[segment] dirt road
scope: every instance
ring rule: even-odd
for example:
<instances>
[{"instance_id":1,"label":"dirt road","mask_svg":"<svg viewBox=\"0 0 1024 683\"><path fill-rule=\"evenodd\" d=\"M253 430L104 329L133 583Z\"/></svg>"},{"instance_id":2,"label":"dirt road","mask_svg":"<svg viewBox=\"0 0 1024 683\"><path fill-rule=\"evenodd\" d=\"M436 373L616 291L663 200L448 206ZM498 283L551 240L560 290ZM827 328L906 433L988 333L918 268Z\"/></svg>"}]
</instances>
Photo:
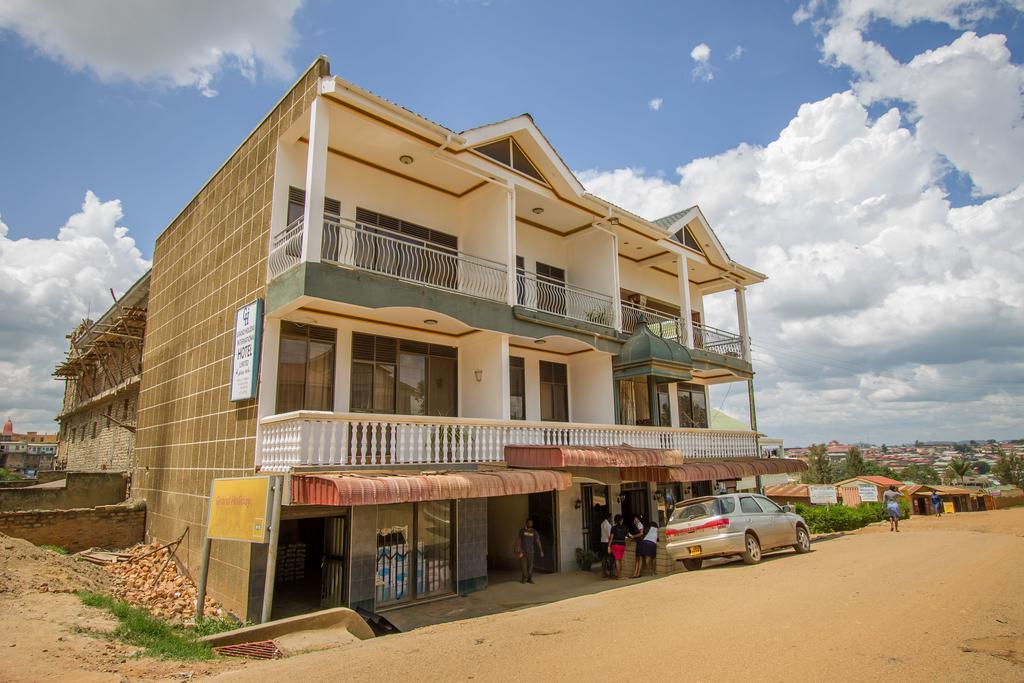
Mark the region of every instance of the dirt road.
<instances>
[{"instance_id":1,"label":"dirt road","mask_svg":"<svg viewBox=\"0 0 1024 683\"><path fill-rule=\"evenodd\" d=\"M757 680L973 680L1020 681L1024 674L1024 508L910 520L897 535L880 528L816 543L810 555L781 554L753 567L732 563L632 586L515 612L451 623L273 662L255 663L219 676L218 680L317 681L398 679L413 676L418 680L509 680L596 677L696 680L749 678Z\"/></svg>"}]
</instances>

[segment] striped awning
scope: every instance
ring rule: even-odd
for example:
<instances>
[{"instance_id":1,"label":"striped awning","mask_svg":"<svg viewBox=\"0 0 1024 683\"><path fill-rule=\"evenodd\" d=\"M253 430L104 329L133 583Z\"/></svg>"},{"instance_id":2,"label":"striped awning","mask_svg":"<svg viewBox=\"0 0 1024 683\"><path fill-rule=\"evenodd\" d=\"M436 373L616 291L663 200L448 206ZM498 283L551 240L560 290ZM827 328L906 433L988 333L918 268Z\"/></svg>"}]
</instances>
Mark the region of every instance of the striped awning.
<instances>
[{"instance_id":1,"label":"striped awning","mask_svg":"<svg viewBox=\"0 0 1024 683\"><path fill-rule=\"evenodd\" d=\"M682 464L660 467L631 467L622 469L622 480L627 481L645 481L661 483L703 481L708 480L735 480L750 476L788 473L805 471L808 467L803 461L794 459L775 458L732 459L689 461Z\"/></svg>"},{"instance_id":2,"label":"striped awning","mask_svg":"<svg viewBox=\"0 0 1024 683\"><path fill-rule=\"evenodd\" d=\"M568 473L546 470L515 471L497 470L493 471L449 472L402 474L393 473L385 474L322 473L292 476L292 503L299 505L355 506L501 496L565 490L571 487L571 477Z\"/></svg>"},{"instance_id":3,"label":"striped awning","mask_svg":"<svg viewBox=\"0 0 1024 683\"><path fill-rule=\"evenodd\" d=\"M636 448L626 446L602 447L537 446L508 445L504 448L506 462L510 467L531 468L562 468L567 467L612 468L642 467L675 465L684 463L685 459L680 451L671 449L658 449Z\"/></svg>"}]
</instances>

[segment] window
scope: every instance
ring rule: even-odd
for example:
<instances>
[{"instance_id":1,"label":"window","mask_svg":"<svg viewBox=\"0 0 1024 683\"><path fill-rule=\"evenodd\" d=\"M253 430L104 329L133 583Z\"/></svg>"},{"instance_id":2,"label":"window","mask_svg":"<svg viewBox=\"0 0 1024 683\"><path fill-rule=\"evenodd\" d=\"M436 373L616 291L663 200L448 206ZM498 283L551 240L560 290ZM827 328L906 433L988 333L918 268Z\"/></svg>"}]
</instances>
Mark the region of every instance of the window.
<instances>
[{"instance_id":1,"label":"window","mask_svg":"<svg viewBox=\"0 0 1024 683\"><path fill-rule=\"evenodd\" d=\"M353 411L392 414L445 416L457 416L457 348L358 333L353 333L353 362L350 405Z\"/></svg>"},{"instance_id":2,"label":"window","mask_svg":"<svg viewBox=\"0 0 1024 683\"><path fill-rule=\"evenodd\" d=\"M106 428L110 428L111 424L111 420L113 408L113 403L107 405L105 416L106 416Z\"/></svg>"},{"instance_id":3,"label":"window","mask_svg":"<svg viewBox=\"0 0 1024 683\"><path fill-rule=\"evenodd\" d=\"M561 315L566 314L565 270L539 262L536 262L537 288L537 309Z\"/></svg>"},{"instance_id":4,"label":"window","mask_svg":"<svg viewBox=\"0 0 1024 683\"><path fill-rule=\"evenodd\" d=\"M747 496L740 497L740 508L743 513L761 513L762 511L755 500L751 497Z\"/></svg>"},{"instance_id":5,"label":"window","mask_svg":"<svg viewBox=\"0 0 1024 683\"><path fill-rule=\"evenodd\" d=\"M525 384L525 362L523 357L509 357L510 410L510 418L514 420L526 420Z\"/></svg>"},{"instance_id":6,"label":"window","mask_svg":"<svg viewBox=\"0 0 1024 683\"><path fill-rule=\"evenodd\" d=\"M706 397L703 386L683 384L679 383L677 387L677 394L679 405L679 426L684 427L708 428L708 421Z\"/></svg>"},{"instance_id":7,"label":"window","mask_svg":"<svg viewBox=\"0 0 1024 683\"><path fill-rule=\"evenodd\" d=\"M658 425L663 426L671 426L671 409L668 390L668 385L665 383L656 383L656 392L658 413Z\"/></svg>"},{"instance_id":8,"label":"window","mask_svg":"<svg viewBox=\"0 0 1024 683\"><path fill-rule=\"evenodd\" d=\"M619 399L620 424L631 425L652 425L648 381L647 377L635 377L618 381Z\"/></svg>"},{"instance_id":9,"label":"window","mask_svg":"<svg viewBox=\"0 0 1024 683\"><path fill-rule=\"evenodd\" d=\"M450 289L458 289L458 240L456 236L363 208L356 207L356 216L360 236L354 245L356 265L366 269Z\"/></svg>"},{"instance_id":10,"label":"window","mask_svg":"<svg viewBox=\"0 0 1024 683\"><path fill-rule=\"evenodd\" d=\"M333 411L336 330L282 321L279 352L276 413L284 413L299 410Z\"/></svg>"},{"instance_id":11,"label":"window","mask_svg":"<svg viewBox=\"0 0 1024 683\"><path fill-rule=\"evenodd\" d=\"M294 187L289 187L289 191L287 215L287 225L302 217L304 213L305 197L305 191ZM340 201L326 197L324 198L324 213L325 217L332 217L336 218L340 217Z\"/></svg>"},{"instance_id":12,"label":"window","mask_svg":"<svg viewBox=\"0 0 1024 683\"><path fill-rule=\"evenodd\" d=\"M769 499L761 497L756 497L755 499L758 503L763 511L767 513L778 513L782 511L778 505Z\"/></svg>"},{"instance_id":13,"label":"window","mask_svg":"<svg viewBox=\"0 0 1024 683\"><path fill-rule=\"evenodd\" d=\"M540 361L540 405L541 421L568 421L568 399L567 368L565 364L544 361Z\"/></svg>"},{"instance_id":14,"label":"window","mask_svg":"<svg viewBox=\"0 0 1024 683\"><path fill-rule=\"evenodd\" d=\"M89 438L95 439L96 435L96 422L94 421L92 422L91 423L91 437Z\"/></svg>"},{"instance_id":15,"label":"window","mask_svg":"<svg viewBox=\"0 0 1024 683\"><path fill-rule=\"evenodd\" d=\"M510 167L539 182L546 183L546 181L516 141L510 137L480 146L474 149L482 154L491 158L506 166Z\"/></svg>"},{"instance_id":16,"label":"window","mask_svg":"<svg viewBox=\"0 0 1024 683\"><path fill-rule=\"evenodd\" d=\"M675 234L676 241L693 250L703 253L698 243L690 231L688 227L684 227Z\"/></svg>"},{"instance_id":17,"label":"window","mask_svg":"<svg viewBox=\"0 0 1024 683\"><path fill-rule=\"evenodd\" d=\"M124 399L123 405L123 409L122 414L123 420L127 421L129 418L129 399Z\"/></svg>"},{"instance_id":18,"label":"window","mask_svg":"<svg viewBox=\"0 0 1024 683\"><path fill-rule=\"evenodd\" d=\"M453 592L452 549L452 530L454 518L452 501L444 500L379 506L377 511L376 600L377 604L391 604L407 602L415 598L435 596Z\"/></svg>"}]
</instances>

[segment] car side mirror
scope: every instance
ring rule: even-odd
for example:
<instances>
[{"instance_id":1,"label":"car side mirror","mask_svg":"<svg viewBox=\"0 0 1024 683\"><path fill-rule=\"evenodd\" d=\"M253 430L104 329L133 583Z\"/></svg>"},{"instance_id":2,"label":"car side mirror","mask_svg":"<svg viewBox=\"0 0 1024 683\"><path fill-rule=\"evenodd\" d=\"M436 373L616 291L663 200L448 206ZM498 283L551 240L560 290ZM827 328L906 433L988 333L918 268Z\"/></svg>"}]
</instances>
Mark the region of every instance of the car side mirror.
<instances>
[{"instance_id":1,"label":"car side mirror","mask_svg":"<svg viewBox=\"0 0 1024 683\"><path fill-rule=\"evenodd\" d=\"M791 513L795 512L795 510L794 506L787 504L782 506L782 511L786 513Z\"/></svg>"}]
</instances>

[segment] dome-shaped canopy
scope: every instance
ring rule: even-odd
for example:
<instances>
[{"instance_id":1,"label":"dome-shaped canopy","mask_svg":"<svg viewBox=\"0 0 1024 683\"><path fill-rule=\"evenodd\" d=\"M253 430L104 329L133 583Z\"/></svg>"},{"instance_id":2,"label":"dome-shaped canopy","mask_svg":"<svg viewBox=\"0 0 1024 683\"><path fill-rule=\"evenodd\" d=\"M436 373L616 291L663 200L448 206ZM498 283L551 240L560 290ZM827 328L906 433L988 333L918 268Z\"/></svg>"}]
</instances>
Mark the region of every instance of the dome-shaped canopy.
<instances>
[{"instance_id":1,"label":"dome-shaped canopy","mask_svg":"<svg viewBox=\"0 0 1024 683\"><path fill-rule=\"evenodd\" d=\"M632 335L623 345L618 356L613 361L614 377L618 379L648 375L654 376L656 381L672 382L681 381L688 381L692 379L693 362L687 349L675 341L654 335L646 324L640 323Z\"/></svg>"}]
</instances>

